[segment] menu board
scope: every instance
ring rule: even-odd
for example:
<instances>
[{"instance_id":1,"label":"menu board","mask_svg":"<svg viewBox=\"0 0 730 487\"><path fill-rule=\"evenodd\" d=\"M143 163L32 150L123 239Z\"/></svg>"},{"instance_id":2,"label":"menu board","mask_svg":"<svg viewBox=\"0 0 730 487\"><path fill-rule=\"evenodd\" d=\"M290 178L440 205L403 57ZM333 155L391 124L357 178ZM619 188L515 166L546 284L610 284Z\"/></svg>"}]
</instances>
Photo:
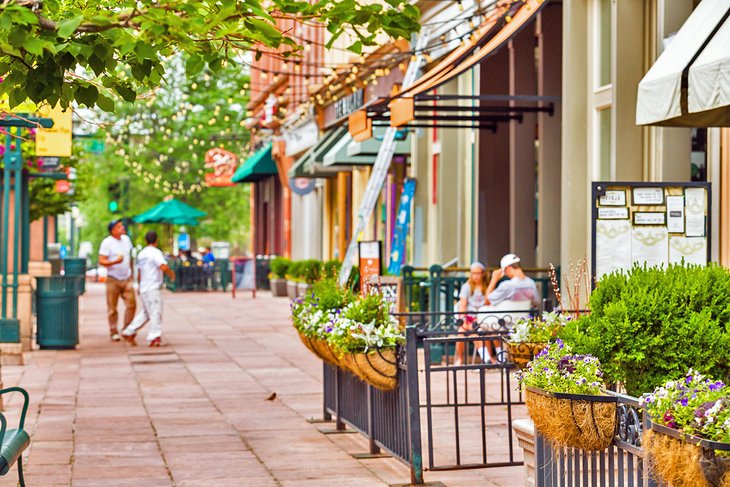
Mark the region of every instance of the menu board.
<instances>
[{"instance_id":1,"label":"menu board","mask_svg":"<svg viewBox=\"0 0 730 487\"><path fill-rule=\"evenodd\" d=\"M705 264L709 261L710 183L593 182L592 238L592 271L596 280L611 272L630 269L633 265L664 266L675 263L696 264Z\"/></svg>"}]
</instances>

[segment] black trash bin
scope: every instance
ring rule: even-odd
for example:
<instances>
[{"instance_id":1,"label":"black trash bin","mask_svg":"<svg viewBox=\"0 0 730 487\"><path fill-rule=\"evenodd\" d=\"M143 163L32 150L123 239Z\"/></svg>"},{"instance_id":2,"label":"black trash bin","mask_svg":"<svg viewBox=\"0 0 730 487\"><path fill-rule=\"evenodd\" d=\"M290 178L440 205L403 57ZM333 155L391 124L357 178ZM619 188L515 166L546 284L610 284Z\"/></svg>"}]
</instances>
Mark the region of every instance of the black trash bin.
<instances>
[{"instance_id":1,"label":"black trash bin","mask_svg":"<svg viewBox=\"0 0 730 487\"><path fill-rule=\"evenodd\" d=\"M74 349L79 342L78 322L79 318L78 305L78 298L82 293L84 276L64 276L36 277L37 342L41 349Z\"/></svg>"},{"instance_id":2,"label":"black trash bin","mask_svg":"<svg viewBox=\"0 0 730 487\"><path fill-rule=\"evenodd\" d=\"M64 275L69 276L80 276L84 278L81 282L81 292L85 293L86 260L82 258L71 257L69 258L64 258L63 261Z\"/></svg>"}]
</instances>

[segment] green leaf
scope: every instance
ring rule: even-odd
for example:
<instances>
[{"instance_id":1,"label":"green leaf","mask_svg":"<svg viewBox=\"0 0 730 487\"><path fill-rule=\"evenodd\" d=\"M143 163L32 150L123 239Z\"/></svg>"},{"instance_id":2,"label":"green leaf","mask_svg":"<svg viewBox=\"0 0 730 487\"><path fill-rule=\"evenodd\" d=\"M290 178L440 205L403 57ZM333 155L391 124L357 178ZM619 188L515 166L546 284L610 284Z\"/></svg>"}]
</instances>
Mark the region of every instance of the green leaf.
<instances>
[{"instance_id":1,"label":"green leaf","mask_svg":"<svg viewBox=\"0 0 730 487\"><path fill-rule=\"evenodd\" d=\"M99 107L106 112L113 113L115 108L115 104L113 100L105 95L99 94L96 103Z\"/></svg>"},{"instance_id":2,"label":"green leaf","mask_svg":"<svg viewBox=\"0 0 730 487\"><path fill-rule=\"evenodd\" d=\"M137 94L134 90L122 84L115 84L114 89L125 101L132 102L136 101Z\"/></svg>"},{"instance_id":3,"label":"green leaf","mask_svg":"<svg viewBox=\"0 0 730 487\"><path fill-rule=\"evenodd\" d=\"M75 98L78 102L83 104L91 108L96 104L99 94L98 90L95 86L91 85L85 86L79 85L75 92Z\"/></svg>"},{"instance_id":4,"label":"green leaf","mask_svg":"<svg viewBox=\"0 0 730 487\"><path fill-rule=\"evenodd\" d=\"M204 67L204 62L201 56L194 54L187 59L186 64L186 73L189 77L199 73Z\"/></svg>"},{"instance_id":5,"label":"green leaf","mask_svg":"<svg viewBox=\"0 0 730 487\"><path fill-rule=\"evenodd\" d=\"M63 20L58 23L58 29L57 33L59 37L65 39L71 36L76 30L82 22L84 18L83 16L76 16L71 18Z\"/></svg>"},{"instance_id":6,"label":"green leaf","mask_svg":"<svg viewBox=\"0 0 730 487\"><path fill-rule=\"evenodd\" d=\"M30 37L25 40L23 46L26 51L30 53L38 56L42 55L44 42L40 39L35 37Z\"/></svg>"}]
</instances>

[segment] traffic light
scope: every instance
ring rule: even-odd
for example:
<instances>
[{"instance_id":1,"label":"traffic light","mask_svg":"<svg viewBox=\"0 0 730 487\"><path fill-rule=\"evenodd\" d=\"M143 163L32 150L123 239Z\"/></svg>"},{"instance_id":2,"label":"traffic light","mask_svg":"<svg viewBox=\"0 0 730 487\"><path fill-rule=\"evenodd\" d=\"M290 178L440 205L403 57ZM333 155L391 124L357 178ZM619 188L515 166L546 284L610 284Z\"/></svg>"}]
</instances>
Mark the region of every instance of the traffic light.
<instances>
[{"instance_id":1,"label":"traffic light","mask_svg":"<svg viewBox=\"0 0 730 487\"><path fill-rule=\"evenodd\" d=\"M119 182L108 184L108 191L109 197L108 208L111 213L116 213L120 211L119 204L121 196L121 187Z\"/></svg>"}]
</instances>

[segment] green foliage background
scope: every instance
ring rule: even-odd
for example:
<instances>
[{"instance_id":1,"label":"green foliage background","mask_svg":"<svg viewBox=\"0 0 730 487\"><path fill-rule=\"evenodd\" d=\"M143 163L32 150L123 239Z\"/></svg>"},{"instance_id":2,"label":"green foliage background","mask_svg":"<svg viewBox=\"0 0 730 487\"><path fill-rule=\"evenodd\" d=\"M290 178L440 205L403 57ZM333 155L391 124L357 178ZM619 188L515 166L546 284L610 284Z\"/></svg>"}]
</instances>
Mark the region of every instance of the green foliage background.
<instances>
[{"instance_id":1,"label":"green foliage background","mask_svg":"<svg viewBox=\"0 0 730 487\"><path fill-rule=\"evenodd\" d=\"M621 381L629 394L637 396L686 373L690 367L712 377L730 379L730 361L727 356L730 349L730 271L715 264L706 267L671 265L665 270L654 268L634 267L628 274L614 273L601 279L590 299L591 314L568 324L560 335L579 352L592 354L600 359L608 383Z\"/></svg>"}]
</instances>

